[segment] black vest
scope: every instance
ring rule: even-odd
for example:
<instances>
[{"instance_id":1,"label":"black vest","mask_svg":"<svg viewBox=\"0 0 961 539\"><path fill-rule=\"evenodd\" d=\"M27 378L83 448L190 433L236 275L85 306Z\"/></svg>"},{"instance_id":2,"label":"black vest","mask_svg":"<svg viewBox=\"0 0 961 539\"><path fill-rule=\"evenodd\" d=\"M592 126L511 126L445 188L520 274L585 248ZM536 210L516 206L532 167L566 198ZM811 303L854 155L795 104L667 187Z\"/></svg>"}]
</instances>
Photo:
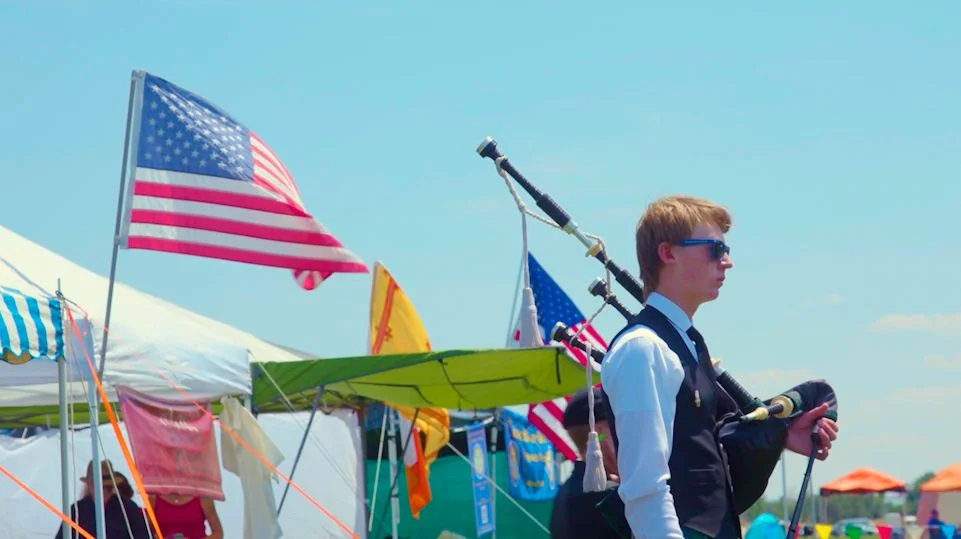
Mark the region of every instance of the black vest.
<instances>
[{"instance_id":1,"label":"black vest","mask_svg":"<svg viewBox=\"0 0 961 539\"><path fill-rule=\"evenodd\" d=\"M679 333L664 314L648 305L610 342L615 341L626 331L639 324L649 327L679 356L684 370L684 379L677 394L673 441L669 464L671 478L668 482L680 525L700 532L717 539L741 538L739 519L733 507L731 485L726 456L717 439L716 430L720 416L737 406L716 382L717 375L710 361L697 362ZM615 448L618 447L616 419L605 394L605 406ZM699 395L700 406L696 406L695 390Z\"/></svg>"}]
</instances>

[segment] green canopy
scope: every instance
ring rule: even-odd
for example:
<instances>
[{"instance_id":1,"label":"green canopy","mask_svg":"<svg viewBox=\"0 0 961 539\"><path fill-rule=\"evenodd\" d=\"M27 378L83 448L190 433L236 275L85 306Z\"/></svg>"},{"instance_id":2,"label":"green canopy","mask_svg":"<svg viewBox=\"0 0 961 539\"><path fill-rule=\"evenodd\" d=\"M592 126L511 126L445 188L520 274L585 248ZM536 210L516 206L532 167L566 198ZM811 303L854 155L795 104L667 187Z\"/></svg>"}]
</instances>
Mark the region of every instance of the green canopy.
<instances>
[{"instance_id":1,"label":"green canopy","mask_svg":"<svg viewBox=\"0 0 961 539\"><path fill-rule=\"evenodd\" d=\"M253 409L258 413L288 412L291 406L296 410L310 410L316 402L318 389L323 388L323 400L329 405L359 404L367 400L417 407L437 407L455 409L487 409L512 405L541 402L573 393L586 385L585 369L558 346L526 349L451 350L409 354L347 357L281 362L255 363L251 365L253 381ZM0 407L0 428L57 425L59 412L57 406ZM89 422L87 403L74 403L71 418L76 425ZM101 412L100 425L108 421L106 414ZM215 401L213 413L219 413L220 407ZM599 384L600 376L594 372L594 382ZM114 411L120 412L114 402Z\"/></svg>"},{"instance_id":2,"label":"green canopy","mask_svg":"<svg viewBox=\"0 0 961 539\"><path fill-rule=\"evenodd\" d=\"M364 399L416 407L435 407L455 409L486 409L511 405L541 402L573 393L586 385L586 370L559 346L526 349L451 350L420 353L321 359L292 362L255 364L254 371L253 399L255 409L260 412L287 410L282 395L294 403L296 408L307 407L312 403L318 389L323 387L325 398L346 401ZM599 384L599 374L594 372L594 382Z\"/></svg>"}]
</instances>

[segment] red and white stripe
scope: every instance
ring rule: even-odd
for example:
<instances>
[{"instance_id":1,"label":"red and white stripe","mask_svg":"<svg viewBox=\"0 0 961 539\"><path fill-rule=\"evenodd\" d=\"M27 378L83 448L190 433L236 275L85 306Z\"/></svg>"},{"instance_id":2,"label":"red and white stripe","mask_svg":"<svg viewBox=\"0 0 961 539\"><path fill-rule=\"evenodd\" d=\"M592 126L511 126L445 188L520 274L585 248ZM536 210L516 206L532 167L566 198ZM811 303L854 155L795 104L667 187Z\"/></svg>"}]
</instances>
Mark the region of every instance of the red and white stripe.
<instances>
[{"instance_id":1,"label":"red and white stripe","mask_svg":"<svg viewBox=\"0 0 961 539\"><path fill-rule=\"evenodd\" d=\"M554 444L555 448L571 460L577 460L579 456L577 447L568 435L563 425L563 416L571 397L561 397L556 399L530 405L528 412L528 421L537 428ZM606 352L608 344L593 326L588 326L578 336L579 341L590 343L593 348ZM586 353L565 343L561 343L566 350L568 354L575 358L580 364L586 368L587 357ZM575 333L580 330L582 324L576 324L569 329ZM520 334L518 329L513 337L519 342Z\"/></svg>"},{"instance_id":2,"label":"red and white stripe","mask_svg":"<svg viewBox=\"0 0 961 539\"><path fill-rule=\"evenodd\" d=\"M326 275L335 272L369 272L365 263L337 240L329 231L305 210L295 183L281 162L254 136L254 182L244 182L211 176L142 168L135 168L131 201L126 213L125 232L121 245L129 249L146 249L284 268L302 272L314 271Z\"/></svg>"},{"instance_id":3,"label":"red and white stripe","mask_svg":"<svg viewBox=\"0 0 961 539\"><path fill-rule=\"evenodd\" d=\"M262 187L281 196L293 206L306 213L300 197L300 193L292 176L282 162L265 143L255 134L251 133L250 138L254 169L254 181Z\"/></svg>"}]
</instances>

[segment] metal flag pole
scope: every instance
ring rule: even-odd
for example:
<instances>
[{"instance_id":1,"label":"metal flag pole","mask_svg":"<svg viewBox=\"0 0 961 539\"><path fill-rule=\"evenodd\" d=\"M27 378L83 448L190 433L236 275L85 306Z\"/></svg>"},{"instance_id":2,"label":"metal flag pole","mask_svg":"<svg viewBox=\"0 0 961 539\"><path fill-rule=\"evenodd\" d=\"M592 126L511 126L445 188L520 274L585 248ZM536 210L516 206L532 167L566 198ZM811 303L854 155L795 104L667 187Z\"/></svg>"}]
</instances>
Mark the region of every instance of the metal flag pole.
<instances>
[{"instance_id":1,"label":"metal flag pole","mask_svg":"<svg viewBox=\"0 0 961 539\"><path fill-rule=\"evenodd\" d=\"M145 72L134 70L131 75L130 90L128 101L127 119L122 160L120 183L110 266L105 316L98 375L102 378L104 370L110 324L117 261L120 242L123 212L125 199L128 195L126 187L130 158L137 155L139 141L133 138L132 133L139 133L142 106L143 86Z\"/></svg>"},{"instance_id":2,"label":"metal flag pole","mask_svg":"<svg viewBox=\"0 0 961 539\"><path fill-rule=\"evenodd\" d=\"M118 253L122 218L130 158L137 153L137 142L131 134L138 132L141 115L139 104L142 100L142 88L145 72L134 70L131 75L121 172L119 193L108 285L107 298L103 329L100 359L96 372L91 373L91 383L98 377L102 379L105 367ZM91 462L93 469L94 496L98 539L105 539L104 518L104 507L99 440L99 394L88 385L88 400L90 411L90 426L92 457ZM91 360L94 353L91 346Z\"/></svg>"}]
</instances>

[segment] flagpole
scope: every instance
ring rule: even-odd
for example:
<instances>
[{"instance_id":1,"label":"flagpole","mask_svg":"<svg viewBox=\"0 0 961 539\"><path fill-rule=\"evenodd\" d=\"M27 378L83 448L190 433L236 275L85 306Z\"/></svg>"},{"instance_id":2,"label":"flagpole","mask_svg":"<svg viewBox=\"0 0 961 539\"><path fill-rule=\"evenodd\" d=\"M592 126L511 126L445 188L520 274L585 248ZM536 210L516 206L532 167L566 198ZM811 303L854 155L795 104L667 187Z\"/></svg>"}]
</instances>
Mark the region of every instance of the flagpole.
<instances>
[{"instance_id":1,"label":"flagpole","mask_svg":"<svg viewBox=\"0 0 961 539\"><path fill-rule=\"evenodd\" d=\"M106 307L103 329L100 359L96 373L91 373L91 380L102 379L104 373L113 297L123 211L130 157L137 152L138 140L133 140L132 133L139 132L140 107L135 107L135 103L142 94L143 71L134 70L131 74L130 90L128 100L127 120L121 169L121 174L109 277ZM98 539L105 539L105 520L99 440L99 395L88 386L88 402L90 409L90 426L94 491L96 522Z\"/></svg>"},{"instance_id":2,"label":"flagpole","mask_svg":"<svg viewBox=\"0 0 961 539\"><path fill-rule=\"evenodd\" d=\"M399 523L400 519L398 485L399 471L397 449L399 429L397 413L391 406L384 403L385 423L388 427L387 435L388 441L388 453L391 484L388 500L391 508L391 539L399 539ZM368 355L380 354L380 350L374 350L373 318L375 310L373 303L373 298L376 291L378 266L382 266L381 260L375 261L371 285L371 299L369 313L368 334L366 346ZM371 517L375 508L371 506ZM379 461L378 459L378 474L379 472ZM379 527L381 521L377 521Z\"/></svg>"},{"instance_id":3,"label":"flagpole","mask_svg":"<svg viewBox=\"0 0 961 539\"><path fill-rule=\"evenodd\" d=\"M143 71L133 70L130 75L130 95L127 100L127 125L124 132L123 153L120 166L120 188L117 197L117 217L114 224L113 243L113 252L110 257L110 279L107 285L107 307L103 322L103 336L100 346L100 362L96 373L91 372L91 380L102 379L107 360L107 339L110 334L110 315L113 305L113 288L117 273L117 255L120 245L120 232L130 159L130 155L137 155L137 142L130 134L140 131L140 107L134 107L138 95L142 95ZM87 401L90 406L90 438L91 464L93 468L93 485L94 507L97 525L97 539L106 539L106 531L104 526L103 481L100 471L100 396L88 386Z\"/></svg>"},{"instance_id":4,"label":"flagpole","mask_svg":"<svg viewBox=\"0 0 961 539\"><path fill-rule=\"evenodd\" d=\"M124 202L127 195L126 190L126 183L129 167L130 156L136 154L138 149L138 140L132 140L132 132L139 132L139 126L141 115L141 107L134 106L139 95L142 101L142 85L145 73L135 69L131 75L130 89L128 101L127 120L124 143L116 217L108 285L106 309L102 339L101 354L98 370L98 376L102 378L104 370L112 307L116 270L120 241Z\"/></svg>"}]
</instances>

